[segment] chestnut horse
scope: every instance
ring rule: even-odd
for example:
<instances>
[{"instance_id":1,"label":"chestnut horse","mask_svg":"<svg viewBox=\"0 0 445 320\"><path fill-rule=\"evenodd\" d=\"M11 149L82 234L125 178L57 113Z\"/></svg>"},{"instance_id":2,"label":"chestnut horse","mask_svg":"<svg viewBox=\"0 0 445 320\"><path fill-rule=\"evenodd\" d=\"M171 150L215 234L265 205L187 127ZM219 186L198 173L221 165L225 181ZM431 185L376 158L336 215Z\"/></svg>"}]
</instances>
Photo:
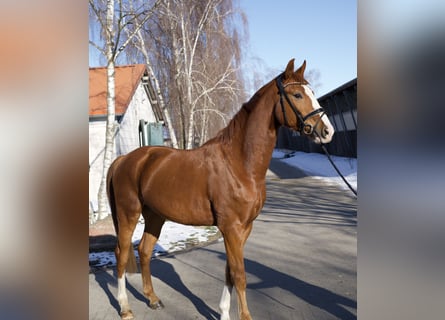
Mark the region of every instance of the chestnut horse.
<instances>
[{"instance_id":1,"label":"chestnut horse","mask_svg":"<svg viewBox=\"0 0 445 320\"><path fill-rule=\"evenodd\" d=\"M219 306L222 319L229 319L230 299L233 285L236 291L240 319L251 319L246 300L246 281L243 252L244 245L252 229L252 224L262 208L266 198L265 177L276 141L277 129L282 125L298 131L318 143L331 141L334 130L323 110L318 103L304 76L306 61L294 73L294 59L291 59L284 72L264 86L243 106L226 127L213 138L197 149L191 150L179 150L161 146L142 147L116 159L108 171L108 195L118 240L116 249L118 286L118 298L122 320L134 318L128 303L125 285L125 270L136 273L137 269L131 239L141 213L145 221L144 233L138 248L139 253L144 295L148 298L150 307L155 309L164 307L152 288L150 261L153 249L166 219L186 225L217 226L223 235L226 252L226 280Z\"/></svg>"}]
</instances>

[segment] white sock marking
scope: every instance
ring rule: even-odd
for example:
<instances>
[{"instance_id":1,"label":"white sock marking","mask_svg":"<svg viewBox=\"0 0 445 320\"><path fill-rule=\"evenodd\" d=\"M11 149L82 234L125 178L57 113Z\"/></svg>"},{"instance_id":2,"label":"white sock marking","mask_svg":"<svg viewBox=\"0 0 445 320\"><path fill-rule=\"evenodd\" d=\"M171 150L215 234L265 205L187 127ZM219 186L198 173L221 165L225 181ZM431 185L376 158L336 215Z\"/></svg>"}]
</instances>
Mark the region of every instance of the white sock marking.
<instances>
[{"instance_id":1,"label":"white sock marking","mask_svg":"<svg viewBox=\"0 0 445 320\"><path fill-rule=\"evenodd\" d=\"M128 299L126 292L126 282L125 271L120 279L119 277L118 280L118 296L117 294L118 301L122 311L127 310L125 309L129 308Z\"/></svg>"},{"instance_id":2,"label":"white sock marking","mask_svg":"<svg viewBox=\"0 0 445 320\"><path fill-rule=\"evenodd\" d=\"M233 287L229 287L226 283L224 286L220 302L219 307L221 311L221 315L220 319L223 320L230 320L230 316L229 316L231 297L231 292Z\"/></svg>"}]
</instances>

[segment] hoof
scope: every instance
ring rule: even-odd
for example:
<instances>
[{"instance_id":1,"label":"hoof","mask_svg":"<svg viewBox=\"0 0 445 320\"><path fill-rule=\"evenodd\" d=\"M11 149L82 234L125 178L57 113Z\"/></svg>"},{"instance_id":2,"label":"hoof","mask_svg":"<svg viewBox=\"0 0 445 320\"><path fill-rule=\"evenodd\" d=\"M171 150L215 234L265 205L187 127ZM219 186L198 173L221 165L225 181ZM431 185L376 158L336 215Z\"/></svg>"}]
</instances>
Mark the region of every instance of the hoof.
<instances>
[{"instance_id":1,"label":"hoof","mask_svg":"<svg viewBox=\"0 0 445 320\"><path fill-rule=\"evenodd\" d=\"M131 310L127 310L129 311L122 311L120 315L121 315L121 319L123 320L127 320L134 319L134 316Z\"/></svg>"},{"instance_id":2,"label":"hoof","mask_svg":"<svg viewBox=\"0 0 445 320\"><path fill-rule=\"evenodd\" d=\"M150 303L150 305L149 305L151 309L156 310L164 309L164 305L163 304L160 300L154 303Z\"/></svg>"}]
</instances>

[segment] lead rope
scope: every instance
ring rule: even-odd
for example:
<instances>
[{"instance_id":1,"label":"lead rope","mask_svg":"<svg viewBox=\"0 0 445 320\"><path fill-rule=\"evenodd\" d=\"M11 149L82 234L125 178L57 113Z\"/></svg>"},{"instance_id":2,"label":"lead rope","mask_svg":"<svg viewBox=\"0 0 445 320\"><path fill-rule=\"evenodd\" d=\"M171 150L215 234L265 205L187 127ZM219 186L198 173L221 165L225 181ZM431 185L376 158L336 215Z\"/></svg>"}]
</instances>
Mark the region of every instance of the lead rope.
<instances>
[{"instance_id":1,"label":"lead rope","mask_svg":"<svg viewBox=\"0 0 445 320\"><path fill-rule=\"evenodd\" d=\"M353 188L340 171L332 159L331 156L327 150L327 149L324 143L322 141L321 143L321 138L317 132L318 131L314 130L315 135L317 135L320 140L320 143L322 148L331 164L334 168L338 174L349 188L354 194L357 198L357 191Z\"/></svg>"},{"instance_id":2,"label":"lead rope","mask_svg":"<svg viewBox=\"0 0 445 320\"><path fill-rule=\"evenodd\" d=\"M357 192L349 183L342 174L338 168L335 164L327 150L327 149L323 143L321 141L321 146L323 150L327 156L328 159L338 174L343 180L345 183L354 194L357 198ZM318 134L314 129L314 133L318 135Z\"/></svg>"},{"instance_id":3,"label":"lead rope","mask_svg":"<svg viewBox=\"0 0 445 320\"><path fill-rule=\"evenodd\" d=\"M357 192L349 183L341 173L338 168L333 161L324 144L322 144L322 148L323 150L326 154L330 162L336 171L338 173L345 183L354 194L357 198Z\"/></svg>"}]
</instances>

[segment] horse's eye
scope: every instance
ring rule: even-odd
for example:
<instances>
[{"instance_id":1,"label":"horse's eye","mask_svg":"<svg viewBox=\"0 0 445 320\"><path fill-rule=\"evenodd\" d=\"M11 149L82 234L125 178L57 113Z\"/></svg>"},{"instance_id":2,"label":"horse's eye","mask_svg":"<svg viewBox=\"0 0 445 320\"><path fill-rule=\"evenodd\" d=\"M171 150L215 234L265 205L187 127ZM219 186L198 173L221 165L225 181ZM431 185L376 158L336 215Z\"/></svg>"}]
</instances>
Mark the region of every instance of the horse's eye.
<instances>
[{"instance_id":1,"label":"horse's eye","mask_svg":"<svg viewBox=\"0 0 445 320\"><path fill-rule=\"evenodd\" d=\"M302 95L299 93L295 93L294 96L295 98L300 99L302 98Z\"/></svg>"}]
</instances>

